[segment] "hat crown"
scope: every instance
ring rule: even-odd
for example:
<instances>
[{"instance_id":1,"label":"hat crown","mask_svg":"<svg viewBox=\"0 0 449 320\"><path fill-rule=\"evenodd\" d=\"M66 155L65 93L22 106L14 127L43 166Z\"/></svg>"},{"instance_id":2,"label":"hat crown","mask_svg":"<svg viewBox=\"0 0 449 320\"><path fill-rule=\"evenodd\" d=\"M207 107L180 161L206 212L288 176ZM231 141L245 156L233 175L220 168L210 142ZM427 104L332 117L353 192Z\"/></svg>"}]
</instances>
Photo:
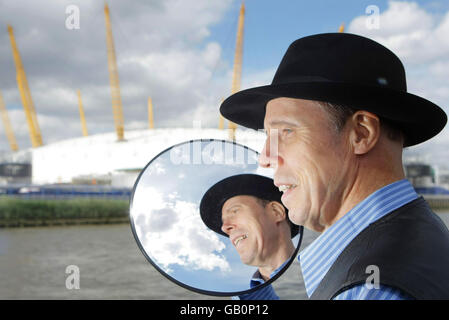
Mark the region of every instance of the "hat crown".
<instances>
[{"instance_id":1,"label":"hat crown","mask_svg":"<svg viewBox=\"0 0 449 320\"><path fill-rule=\"evenodd\" d=\"M266 108L269 101L282 97L328 102L347 106L355 110L365 110L371 112L393 124L403 132L406 138L404 146L412 146L428 140L440 132L446 124L447 116L442 108L428 100L407 92L406 79L404 67L398 57L387 48L370 39L353 34L341 33L325 33L298 39L289 46L277 70L271 85L261 86L240 91L227 98L220 107L221 114L227 119L237 124L257 130L263 128Z\"/></svg>"},{"instance_id":2,"label":"hat crown","mask_svg":"<svg viewBox=\"0 0 449 320\"><path fill-rule=\"evenodd\" d=\"M304 37L293 42L287 50L277 70L272 83L274 85L280 84L317 81L322 82L328 81L373 86L379 86L406 92L406 81L405 70L399 58L390 50L376 42L367 38L347 33L328 33Z\"/></svg>"}]
</instances>

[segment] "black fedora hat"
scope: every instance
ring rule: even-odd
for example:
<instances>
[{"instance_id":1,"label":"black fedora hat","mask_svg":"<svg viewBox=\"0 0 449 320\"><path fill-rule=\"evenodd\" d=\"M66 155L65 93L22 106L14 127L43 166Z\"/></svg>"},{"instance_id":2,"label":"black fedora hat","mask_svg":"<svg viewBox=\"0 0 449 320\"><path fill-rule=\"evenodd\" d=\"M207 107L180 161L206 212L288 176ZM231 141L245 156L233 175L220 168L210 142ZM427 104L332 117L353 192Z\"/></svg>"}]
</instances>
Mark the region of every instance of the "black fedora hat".
<instances>
[{"instance_id":1,"label":"black fedora hat","mask_svg":"<svg viewBox=\"0 0 449 320\"><path fill-rule=\"evenodd\" d=\"M230 96L221 104L220 111L225 118L240 125L254 129L263 129L266 104L274 98L285 97L322 101L337 104L345 105L354 109L369 111L387 120L402 130L406 137L406 146L416 145L429 139L438 134L444 127L447 121L446 113L435 104L425 99L407 92L405 70L399 58L387 48L372 40L361 36L345 33L325 33L305 37L294 41L287 50L276 72L272 84L240 91Z\"/></svg>"},{"instance_id":2,"label":"black fedora hat","mask_svg":"<svg viewBox=\"0 0 449 320\"><path fill-rule=\"evenodd\" d=\"M236 196L245 195L254 196L260 199L272 201L276 201L282 204L281 199L282 194L274 184L273 179L264 176L253 174L239 174L224 179L218 182L208 189L202 198L200 205L200 214L203 221L208 228L224 236L229 236L221 230L222 224L222 208L225 202L229 199ZM290 226L292 238L298 234L299 227L290 222L287 217ZM287 214L288 216L288 211L285 207Z\"/></svg>"}]
</instances>

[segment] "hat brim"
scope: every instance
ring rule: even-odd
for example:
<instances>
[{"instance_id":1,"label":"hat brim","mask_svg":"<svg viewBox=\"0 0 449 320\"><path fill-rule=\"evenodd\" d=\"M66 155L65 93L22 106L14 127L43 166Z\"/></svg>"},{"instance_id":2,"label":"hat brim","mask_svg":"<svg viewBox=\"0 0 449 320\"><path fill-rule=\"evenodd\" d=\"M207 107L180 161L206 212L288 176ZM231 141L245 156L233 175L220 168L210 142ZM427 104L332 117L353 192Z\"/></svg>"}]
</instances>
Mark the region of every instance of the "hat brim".
<instances>
[{"instance_id":1,"label":"hat brim","mask_svg":"<svg viewBox=\"0 0 449 320\"><path fill-rule=\"evenodd\" d=\"M207 190L202 199L200 205L200 217L208 228L228 238L228 235L222 231L222 208L225 202L229 199L236 196L245 195L254 196L261 199L273 201L277 201L282 204L281 199L281 194L274 184L272 179L263 176L252 174L241 174L226 178L218 182ZM295 237L299 231L299 226L289 222L291 231L291 238Z\"/></svg>"},{"instance_id":2,"label":"hat brim","mask_svg":"<svg viewBox=\"0 0 449 320\"><path fill-rule=\"evenodd\" d=\"M419 144L437 135L444 127L447 121L447 114L435 104L425 99L410 93L395 90L384 87L322 81L313 82L305 82L267 85L240 91L230 96L221 104L220 111L225 118L242 126L257 130L264 128L264 120L267 103L274 98L285 97L321 101L345 105L357 110L366 110L390 121L401 129L406 137L406 147Z\"/></svg>"}]
</instances>

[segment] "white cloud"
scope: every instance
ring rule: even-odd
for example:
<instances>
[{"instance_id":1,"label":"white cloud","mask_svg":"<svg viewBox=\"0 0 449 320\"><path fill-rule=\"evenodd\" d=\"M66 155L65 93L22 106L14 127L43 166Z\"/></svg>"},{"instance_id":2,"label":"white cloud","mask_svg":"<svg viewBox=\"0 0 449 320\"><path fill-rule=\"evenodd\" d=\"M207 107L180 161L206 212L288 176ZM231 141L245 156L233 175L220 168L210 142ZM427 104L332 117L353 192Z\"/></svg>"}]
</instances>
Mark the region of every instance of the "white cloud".
<instances>
[{"instance_id":1,"label":"white cloud","mask_svg":"<svg viewBox=\"0 0 449 320\"><path fill-rule=\"evenodd\" d=\"M137 234L143 247L151 258L167 273L172 273L175 265L184 267L190 270L200 270L211 271L216 269L222 272L229 272L231 268L228 261L221 253L226 247L217 234L206 227L200 218L198 205L181 200L176 193L166 195L162 194L154 188L139 184L135 191L131 213L134 220Z\"/></svg>"},{"instance_id":2,"label":"white cloud","mask_svg":"<svg viewBox=\"0 0 449 320\"><path fill-rule=\"evenodd\" d=\"M109 4L116 52L126 130L147 127L147 100L150 95L153 99L155 127L190 127L194 117L200 117L204 126L217 126L220 97L227 94L228 85L223 88L225 73L229 67L222 59L221 45L208 39L211 27L221 19L232 4L232 0L215 1L201 0L190 1L168 0L133 1L131 5L127 2L110 0ZM86 0L62 1L41 0L31 2L23 0L11 1L0 0L0 21L7 21L13 26L16 39L25 69L43 136L45 142L81 136L76 90L81 89L89 134L114 131L107 59L103 2L94 2ZM2 70L0 85L6 104L11 113L21 104L16 82L16 74L7 32L0 34L0 42L6 45L0 47L0 63ZM80 7L80 30L65 29L66 8L70 3ZM31 145L29 136L17 130L17 137L21 150ZM6 139L0 139L0 149L9 150ZM18 125L14 119L13 126L15 130Z\"/></svg>"},{"instance_id":3,"label":"white cloud","mask_svg":"<svg viewBox=\"0 0 449 320\"><path fill-rule=\"evenodd\" d=\"M416 2L398 1L388 1L388 9L380 14L380 27L378 30L374 29L368 29L366 25L366 20L373 16L369 15L365 16L360 16L352 20L348 29L350 31L365 29L373 35L388 36L395 34L406 34L416 30L426 30L431 28L434 23L432 16L423 9L422 10Z\"/></svg>"},{"instance_id":4,"label":"white cloud","mask_svg":"<svg viewBox=\"0 0 449 320\"><path fill-rule=\"evenodd\" d=\"M246 77L242 77L242 89L244 89L271 84L272 81L276 71L276 69L271 68L264 70L262 70L250 74L244 76Z\"/></svg>"},{"instance_id":5,"label":"white cloud","mask_svg":"<svg viewBox=\"0 0 449 320\"><path fill-rule=\"evenodd\" d=\"M417 3L400 1L389 1L387 10L380 14L379 21L379 28L368 28L366 23L368 18L367 16L360 16L351 21L348 27L348 32L360 34L371 38L383 44L393 50L400 57L409 61L418 62L423 59L427 59L429 56L434 54L430 47L425 50L417 50L417 48L422 48L423 42L436 41L430 37L435 23L433 16L422 9L421 9ZM432 36L436 36L435 32Z\"/></svg>"}]
</instances>

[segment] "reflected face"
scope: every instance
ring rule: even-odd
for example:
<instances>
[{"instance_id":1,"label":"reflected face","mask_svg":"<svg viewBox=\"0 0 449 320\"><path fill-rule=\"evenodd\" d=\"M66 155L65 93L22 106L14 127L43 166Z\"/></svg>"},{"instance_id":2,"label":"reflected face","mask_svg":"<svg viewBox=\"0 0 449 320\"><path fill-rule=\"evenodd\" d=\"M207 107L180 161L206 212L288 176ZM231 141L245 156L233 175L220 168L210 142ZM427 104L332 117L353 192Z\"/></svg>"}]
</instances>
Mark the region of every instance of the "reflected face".
<instances>
[{"instance_id":1,"label":"reflected face","mask_svg":"<svg viewBox=\"0 0 449 320\"><path fill-rule=\"evenodd\" d=\"M244 196L236 196L227 200L222 207L222 229L229 237L240 256L242 262L247 265L260 266L264 265L269 258L274 249L269 243L276 243L273 238L277 237L275 229L276 223L273 216L269 212L255 197L243 195Z\"/></svg>"},{"instance_id":2,"label":"reflected face","mask_svg":"<svg viewBox=\"0 0 449 320\"><path fill-rule=\"evenodd\" d=\"M344 133L337 133L332 124L326 111L319 107L314 101L288 98L277 98L267 103L264 125L268 135L264 148L259 159L259 164L263 167L269 167L274 169L274 183L283 193L282 202L289 210L289 217L293 223L304 226L316 231L322 231L327 219L338 210L345 185L345 174L348 168L345 152ZM277 148L269 145L277 143Z\"/></svg>"}]
</instances>

